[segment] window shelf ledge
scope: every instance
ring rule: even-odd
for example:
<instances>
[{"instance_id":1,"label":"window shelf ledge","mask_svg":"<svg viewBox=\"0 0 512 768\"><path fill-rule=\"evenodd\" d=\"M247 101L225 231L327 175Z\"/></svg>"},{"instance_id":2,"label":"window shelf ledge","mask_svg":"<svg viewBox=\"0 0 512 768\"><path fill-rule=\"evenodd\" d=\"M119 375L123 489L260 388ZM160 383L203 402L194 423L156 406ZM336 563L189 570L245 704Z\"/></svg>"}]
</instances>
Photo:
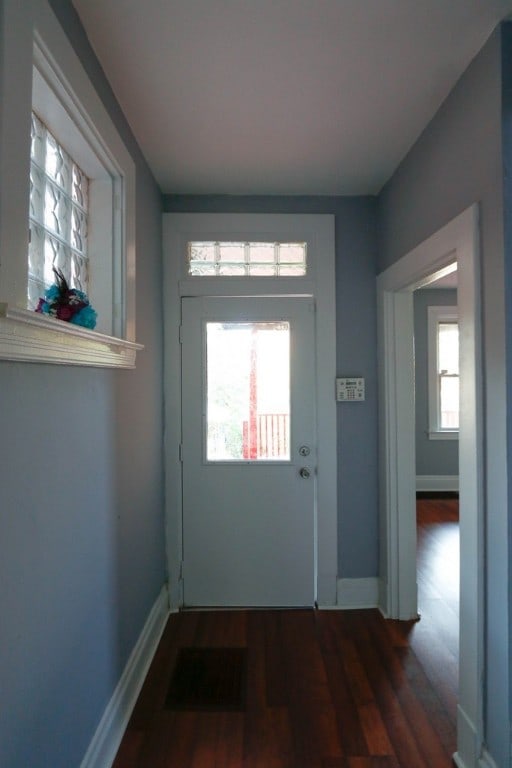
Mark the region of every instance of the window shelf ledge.
<instances>
[{"instance_id":1,"label":"window shelf ledge","mask_svg":"<svg viewBox=\"0 0 512 768\"><path fill-rule=\"evenodd\" d=\"M431 431L427 432L429 440L459 440L459 430L440 430L438 431Z\"/></svg>"},{"instance_id":2,"label":"window shelf ledge","mask_svg":"<svg viewBox=\"0 0 512 768\"><path fill-rule=\"evenodd\" d=\"M136 352L145 348L141 344L110 336L34 312L16 307L0 302L0 360L5 360L112 368L134 369L136 360Z\"/></svg>"}]
</instances>

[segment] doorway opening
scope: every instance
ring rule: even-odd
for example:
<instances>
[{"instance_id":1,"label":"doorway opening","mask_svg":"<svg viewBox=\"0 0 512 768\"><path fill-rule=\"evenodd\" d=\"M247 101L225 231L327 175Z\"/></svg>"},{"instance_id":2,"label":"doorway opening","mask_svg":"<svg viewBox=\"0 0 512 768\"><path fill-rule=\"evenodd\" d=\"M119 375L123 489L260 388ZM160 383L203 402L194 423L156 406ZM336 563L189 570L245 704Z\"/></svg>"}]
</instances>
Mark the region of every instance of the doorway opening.
<instances>
[{"instance_id":1,"label":"doorway opening","mask_svg":"<svg viewBox=\"0 0 512 768\"><path fill-rule=\"evenodd\" d=\"M457 269L443 278L415 291L413 295L414 310L416 495L417 550L416 573L419 621L412 625L409 640L431 682L435 684L445 709L456 723L459 656L459 571L460 567L458 475L459 375L459 347L457 289Z\"/></svg>"},{"instance_id":2,"label":"doorway opening","mask_svg":"<svg viewBox=\"0 0 512 768\"><path fill-rule=\"evenodd\" d=\"M336 345L334 216L325 214L230 214L168 213L163 216L164 263L165 413L166 534L170 605L174 611L184 605L184 576L187 571L184 543L184 459L188 447L183 441L183 406L186 382L183 378L182 353L186 343L182 311L184 302L200 298L228 303L238 300L242 305L250 299L274 299L277 303L295 298L312 300L314 308L314 414L317 445L297 442L289 448L296 452L307 445L321 470L313 479L301 474L299 485L304 490L314 484L316 491L310 540L313 553L313 596L320 606L336 605L338 564L337 547L337 454L336 405L333 388L336 372ZM249 410L242 431L241 454L267 450L269 422L254 423L255 413ZM289 427L284 423L275 428L271 425L270 440L285 440ZM273 414L283 415L282 404L272 403ZM220 436L221 450L226 450L226 434ZM218 243L228 243L229 253L217 247ZM273 460L262 457L262 461L252 462L264 466ZM298 469L309 467L305 461ZM305 270L303 254L307 254ZM212 424L212 445L215 440Z\"/></svg>"},{"instance_id":3,"label":"doorway opening","mask_svg":"<svg viewBox=\"0 0 512 768\"><path fill-rule=\"evenodd\" d=\"M483 728L482 704L483 620L482 451L483 447L482 424L478 208L475 204L378 276L380 393L380 412L381 564L381 608L391 618L410 619L417 616L415 489L413 290L435 280L458 264L458 304L461 335L460 360L461 408L459 434L460 555L460 596L459 694L457 709L457 751L454 758L458 765L475 765L481 751Z\"/></svg>"}]
</instances>

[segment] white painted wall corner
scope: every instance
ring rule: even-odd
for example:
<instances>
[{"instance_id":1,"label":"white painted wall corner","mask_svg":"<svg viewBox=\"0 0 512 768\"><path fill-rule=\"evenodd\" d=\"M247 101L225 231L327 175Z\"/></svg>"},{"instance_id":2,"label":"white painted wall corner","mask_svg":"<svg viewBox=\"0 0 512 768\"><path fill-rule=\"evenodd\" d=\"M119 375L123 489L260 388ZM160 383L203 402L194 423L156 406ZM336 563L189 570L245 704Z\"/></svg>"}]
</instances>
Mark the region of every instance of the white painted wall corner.
<instances>
[{"instance_id":1,"label":"white painted wall corner","mask_svg":"<svg viewBox=\"0 0 512 768\"><path fill-rule=\"evenodd\" d=\"M150 612L142 631L127 663L110 701L107 706L81 764L80 768L108 768L112 765L134 707L166 624L169 613L169 603L167 585L164 585Z\"/></svg>"}]
</instances>

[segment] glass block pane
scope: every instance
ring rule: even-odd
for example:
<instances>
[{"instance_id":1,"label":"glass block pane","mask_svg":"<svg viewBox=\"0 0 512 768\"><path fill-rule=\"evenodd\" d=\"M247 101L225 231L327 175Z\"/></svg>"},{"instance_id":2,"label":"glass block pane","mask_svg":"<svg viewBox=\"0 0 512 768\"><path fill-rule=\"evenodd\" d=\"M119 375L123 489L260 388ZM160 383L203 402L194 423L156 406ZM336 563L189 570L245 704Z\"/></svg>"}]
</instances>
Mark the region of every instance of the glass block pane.
<instances>
[{"instance_id":1,"label":"glass block pane","mask_svg":"<svg viewBox=\"0 0 512 768\"><path fill-rule=\"evenodd\" d=\"M219 264L217 274L224 276L243 276L246 274L246 270L245 265L225 264Z\"/></svg>"},{"instance_id":2,"label":"glass block pane","mask_svg":"<svg viewBox=\"0 0 512 768\"><path fill-rule=\"evenodd\" d=\"M83 254L85 253L86 240L87 234L87 218L85 213L81 210L73 206L72 211L71 243L72 248Z\"/></svg>"},{"instance_id":3,"label":"glass block pane","mask_svg":"<svg viewBox=\"0 0 512 768\"><path fill-rule=\"evenodd\" d=\"M43 297L45 288L44 275L44 260L45 236L43 228L37 225L32 222L30 226L30 235L28 259L28 278L27 297L28 301L27 305L29 309L35 309L38 303L39 298Z\"/></svg>"},{"instance_id":4,"label":"glass block pane","mask_svg":"<svg viewBox=\"0 0 512 768\"><path fill-rule=\"evenodd\" d=\"M219 255L219 261L221 262L240 263L245 264L245 250L244 243L238 243L234 242L232 243L220 243L218 247Z\"/></svg>"},{"instance_id":5,"label":"glass block pane","mask_svg":"<svg viewBox=\"0 0 512 768\"><path fill-rule=\"evenodd\" d=\"M71 190L72 161L70 157L56 141L51 134L47 131L45 165L45 170L49 177L57 183L63 190Z\"/></svg>"},{"instance_id":6,"label":"glass block pane","mask_svg":"<svg viewBox=\"0 0 512 768\"><path fill-rule=\"evenodd\" d=\"M44 279L44 252L45 234L43 228L31 222L30 229L29 253L28 270L31 275L40 279Z\"/></svg>"},{"instance_id":7,"label":"glass block pane","mask_svg":"<svg viewBox=\"0 0 512 768\"><path fill-rule=\"evenodd\" d=\"M271 277L276 275L276 267L272 264L268 265L260 264L253 264L248 266L250 276L260 276Z\"/></svg>"},{"instance_id":8,"label":"glass block pane","mask_svg":"<svg viewBox=\"0 0 512 768\"><path fill-rule=\"evenodd\" d=\"M44 296L45 288L44 281L40 281L36 279L29 274L27 285L27 308L31 310L35 310L39 303L39 299Z\"/></svg>"},{"instance_id":9,"label":"glass block pane","mask_svg":"<svg viewBox=\"0 0 512 768\"><path fill-rule=\"evenodd\" d=\"M58 257L60 246L60 242L46 234L45 236L44 251L44 273L45 285L51 285L54 281L53 266L58 267Z\"/></svg>"},{"instance_id":10,"label":"glass block pane","mask_svg":"<svg viewBox=\"0 0 512 768\"><path fill-rule=\"evenodd\" d=\"M279 268L279 276L290 276L295 277L304 276L306 273L306 269L305 265L280 265Z\"/></svg>"},{"instance_id":11,"label":"glass block pane","mask_svg":"<svg viewBox=\"0 0 512 768\"><path fill-rule=\"evenodd\" d=\"M44 221L43 220L45 185L45 178L43 173L33 164L30 165L30 200L29 204L30 216L40 222Z\"/></svg>"},{"instance_id":12,"label":"glass block pane","mask_svg":"<svg viewBox=\"0 0 512 768\"><path fill-rule=\"evenodd\" d=\"M88 284L88 261L76 253L71 253L71 274L70 287L86 292L86 288Z\"/></svg>"},{"instance_id":13,"label":"glass block pane","mask_svg":"<svg viewBox=\"0 0 512 768\"><path fill-rule=\"evenodd\" d=\"M249 263L269 263L273 264L275 260L276 249L274 243L249 243Z\"/></svg>"},{"instance_id":14,"label":"glass block pane","mask_svg":"<svg viewBox=\"0 0 512 768\"><path fill-rule=\"evenodd\" d=\"M279 246L279 262L282 264L306 264L306 243L281 243Z\"/></svg>"},{"instance_id":15,"label":"glass block pane","mask_svg":"<svg viewBox=\"0 0 512 768\"><path fill-rule=\"evenodd\" d=\"M189 274L196 276L214 276L216 273L216 268L214 263L210 263L199 261L189 262Z\"/></svg>"},{"instance_id":16,"label":"glass block pane","mask_svg":"<svg viewBox=\"0 0 512 768\"><path fill-rule=\"evenodd\" d=\"M32 112L31 131L31 158L38 164L40 168L44 168L44 161L46 141L46 131L42 123L36 115Z\"/></svg>"},{"instance_id":17,"label":"glass block pane","mask_svg":"<svg viewBox=\"0 0 512 768\"><path fill-rule=\"evenodd\" d=\"M72 168L72 177L73 181L72 186L72 200L75 202L85 210L88 210L88 179L77 165L73 163Z\"/></svg>"},{"instance_id":18,"label":"glass block pane","mask_svg":"<svg viewBox=\"0 0 512 768\"><path fill-rule=\"evenodd\" d=\"M71 281L71 256L69 248L59 241L51 236L47 232L45 238L44 261L44 275L45 285L49 286L55 282L55 276L53 272L53 267L61 270L69 284Z\"/></svg>"},{"instance_id":19,"label":"glass block pane","mask_svg":"<svg viewBox=\"0 0 512 768\"><path fill-rule=\"evenodd\" d=\"M290 459L290 331L289 322L246 322L242 323L206 323L207 408L206 425L206 453L208 461L262 461Z\"/></svg>"},{"instance_id":20,"label":"glass block pane","mask_svg":"<svg viewBox=\"0 0 512 768\"><path fill-rule=\"evenodd\" d=\"M189 263L202 262L209 262L213 263L215 260L215 243L209 242L194 242L189 244Z\"/></svg>"},{"instance_id":21,"label":"glass block pane","mask_svg":"<svg viewBox=\"0 0 512 768\"><path fill-rule=\"evenodd\" d=\"M48 182L46 185L44 207L44 223L46 228L63 238L69 240L69 234L71 230L71 203L68 197L56 186Z\"/></svg>"}]
</instances>

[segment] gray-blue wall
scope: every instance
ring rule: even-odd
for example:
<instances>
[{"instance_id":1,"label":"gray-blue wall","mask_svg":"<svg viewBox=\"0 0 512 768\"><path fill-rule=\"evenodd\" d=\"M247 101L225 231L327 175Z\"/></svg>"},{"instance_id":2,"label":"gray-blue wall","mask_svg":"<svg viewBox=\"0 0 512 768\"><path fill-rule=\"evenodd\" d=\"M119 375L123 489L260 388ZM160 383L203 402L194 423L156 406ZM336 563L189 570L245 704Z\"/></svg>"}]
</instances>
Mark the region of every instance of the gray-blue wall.
<instances>
[{"instance_id":1,"label":"gray-blue wall","mask_svg":"<svg viewBox=\"0 0 512 768\"><path fill-rule=\"evenodd\" d=\"M146 347L138 356L137 371L116 372L55 366L0 363L0 611L0 680L3 705L0 709L0 765L4 768L68 768L79 765L165 577L162 463L161 197L90 47L69 0L52 0L53 7L137 163L137 304L138 338ZM364 375L368 399L356 409L338 405L339 491L339 575L343 577L377 576L377 452L375 262L384 269L475 201L481 201L482 277L486 452L486 741L497 765L508 765L510 700L507 429L510 357L506 357L504 277L509 278L511 251L508 216L505 262L503 236L501 122L501 86L505 85L506 120L510 112L509 63L502 81L501 38L498 31L482 50L380 196L376 229L376 201L372 198L205 198L164 197L164 210L332 213L336 216L337 372ZM510 31L505 32L503 53L511 52Z\"/></svg>"},{"instance_id":2,"label":"gray-blue wall","mask_svg":"<svg viewBox=\"0 0 512 768\"><path fill-rule=\"evenodd\" d=\"M416 476L458 476L458 440L449 439L445 440L431 440L428 435L429 429L428 357L428 306L448 306L457 304L457 290L437 289L424 289L414 292L414 341L415 363L415 403L416 425Z\"/></svg>"},{"instance_id":3,"label":"gray-blue wall","mask_svg":"<svg viewBox=\"0 0 512 768\"><path fill-rule=\"evenodd\" d=\"M88 368L0 362L0 693L0 765L5 768L74 768L79 765L143 626L165 580L163 504L162 413L161 195L130 133L70 3L57 1L51 3L135 160L137 169L137 311L138 339L146 348L138 354L136 371L115 372Z\"/></svg>"},{"instance_id":4,"label":"gray-blue wall","mask_svg":"<svg viewBox=\"0 0 512 768\"><path fill-rule=\"evenodd\" d=\"M512 411L512 172L512 23L505 23L501 27L502 49L502 138L504 204L503 208L504 226L504 257L505 261L504 280L506 311L506 371L507 375L506 392L506 415L508 470L507 475L509 488L512 488ZM510 640L512 636L511 584L512 560L512 532L509 520L511 516L511 504L509 500L507 507L508 549L508 595L509 601L508 612L509 666L507 671L512 679L512 652ZM509 727L512 720L512 680L509 685ZM492 637L490 644L490 653L494 649L495 641ZM492 699L492 688L488 694L488 699ZM512 754L509 758L512 763Z\"/></svg>"},{"instance_id":5,"label":"gray-blue wall","mask_svg":"<svg viewBox=\"0 0 512 768\"><path fill-rule=\"evenodd\" d=\"M348 578L378 576L377 462L377 389L376 366L376 293L375 270L376 258L375 197L340 198L334 197L302 197L186 196L164 195L163 206L165 212L280 213L322 213L335 215L337 368L338 375L360 375L366 378L366 401L362 403L338 403L338 531L339 577Z\"/></svg>"},{"instance_id":6,"label":"gray-blue wall","mask_svg":"<svg viewBox=\"0 0 512 768\"><path fill-rule=\"evenodd\" d=\"M481 227L483 358L485 454L485 601L485 736L488 747L498 766L509 766L510 661L509 638L509 543L506 428L507 414L507 375L510 363L506 356L505 337L505 268L503 230L503 190L501 118L502 59L501 32L498 28L470 65L443 105L384 189L379 199L380 270L387 267L475 202L480 202ZM510 49L509 32L506 41L506 52Z\"/></svg>"}]
</instances>

